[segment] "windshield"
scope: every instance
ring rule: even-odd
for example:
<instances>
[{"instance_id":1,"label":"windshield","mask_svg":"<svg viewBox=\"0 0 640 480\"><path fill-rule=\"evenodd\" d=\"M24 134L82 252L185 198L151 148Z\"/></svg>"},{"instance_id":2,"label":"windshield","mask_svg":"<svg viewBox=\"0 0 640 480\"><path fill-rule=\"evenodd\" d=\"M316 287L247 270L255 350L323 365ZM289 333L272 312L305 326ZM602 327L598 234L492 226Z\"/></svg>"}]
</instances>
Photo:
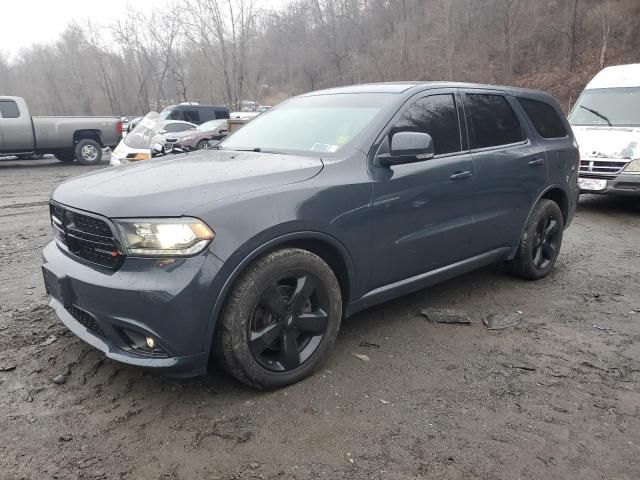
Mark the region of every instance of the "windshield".
<instances>
[{"instance_id":1,"label":"windshield","mask_svg":"<svg viewBox=\"0 0 640 480\"><path fill-rule=\"evenodd\" d=\"M150 148L151 144L152 138L161 131L165 122L160 119L160 115L156 112L151 112L144 117L128 135L124 138L124 142L129 148L140 149Z\"/></svg>"},{"instance_id":2,"label":"windshield","mask_svg":"<svg viewBox=\"0 0 640 480\"><path fill-rule=\"evenodd\" d=\"M388 94L335 94L294 98L256 117L220 144L223 149L247 150L296 151L302 152L333 153L337 152L352 140L369 125L392 95Z\"/></svg>"},{"instance_id":3,"label":"windshield","mask_svg":"<svg viewBox=\"0 0 640 480\"><path fill-rule=\"evenodd\" d=\"M206 122L197 127L197 130L202 131L206 131L215 130L221 126L222 124L226 123L226 120L212 120L207 122Z\"/></svg>"},{"instance_id":4,"label":"windshield","mask_svg":"<svg viewBox=\"0 0 640 480\"><path fill-rule=\"evenodd\" d=\"M632 88L619 88L586 90L580 98L570 116L570 124L577 126L632 126L636 127L640 126L640 87Z\"/></svg>"}]
</instances>

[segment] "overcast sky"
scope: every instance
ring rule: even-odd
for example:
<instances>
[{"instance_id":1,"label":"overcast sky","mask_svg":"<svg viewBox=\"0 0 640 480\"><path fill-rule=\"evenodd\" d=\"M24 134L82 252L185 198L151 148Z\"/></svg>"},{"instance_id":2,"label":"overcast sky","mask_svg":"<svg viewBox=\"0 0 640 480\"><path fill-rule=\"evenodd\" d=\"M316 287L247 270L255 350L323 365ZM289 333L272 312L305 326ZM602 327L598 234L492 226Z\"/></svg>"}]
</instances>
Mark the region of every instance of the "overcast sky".
<instances>
[{"instance_id":1,"label":"overcast sky","mask_svg":"<svg viewBox=\"0 0 640 480\"><path fill-rule=\"evenodd\" d=\"M2 20L0 28L0 51L13 56L23 48L35 43L45 43L55 40L71 20L82 22L89 17L105 25L126 14L130 5L135 5L136 10L148 11L152 8L160 8L169 0L91 0L0 0L2 7ZM278 7L290 0L262 0L262 6Z\"/></svg>"}]
</instances>

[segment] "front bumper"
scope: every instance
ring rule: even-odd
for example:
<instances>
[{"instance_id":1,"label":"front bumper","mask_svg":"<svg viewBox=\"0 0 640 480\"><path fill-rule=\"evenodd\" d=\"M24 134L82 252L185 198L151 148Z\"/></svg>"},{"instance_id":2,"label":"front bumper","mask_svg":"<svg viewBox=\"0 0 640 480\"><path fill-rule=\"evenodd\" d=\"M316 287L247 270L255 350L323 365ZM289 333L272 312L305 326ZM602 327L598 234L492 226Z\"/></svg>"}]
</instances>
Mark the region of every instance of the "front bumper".
<instances>
[{"instance_id":1,"label":"front bumper","mask_svg":"<svg viewBox=\"0 0 640 480\"><path fill-rule=\"evenodd\" d=\"M598 175L580 175L580 178L602 180L606 180L606 185L604 189L592 190L583 188L579 189L581 193L624 196L640 196L640 174L625 173L623 172L614 177Z\"/></svg>"},{"instance_id":2,"label":"front bumper","mask_svg":"<svg viewBox=\"0 0 640 480\"><path fill-rule=\"evenodd\" d=\"M191 258L171 259L155 259L127 258L119 270L114 272L86 265L70 257L57 246L55 242L50 242L43 251L43 269L51 306L64 324L80 338L114 360L177 377L186 377L204 374L207 369L210 348L211 314L217 294L215 290L222 262L209 252ZM139 340L150 336L156 340L157 348L152 351L141 349Z\"/></svg>"}]
</instances>

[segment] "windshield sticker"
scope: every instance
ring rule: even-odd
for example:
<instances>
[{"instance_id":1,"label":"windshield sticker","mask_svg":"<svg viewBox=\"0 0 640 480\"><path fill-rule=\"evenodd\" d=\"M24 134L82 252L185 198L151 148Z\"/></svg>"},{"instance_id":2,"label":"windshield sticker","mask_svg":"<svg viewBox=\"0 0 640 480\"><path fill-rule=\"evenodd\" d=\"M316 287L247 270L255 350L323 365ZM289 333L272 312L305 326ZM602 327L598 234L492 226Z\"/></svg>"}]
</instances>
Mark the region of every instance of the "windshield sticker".
<instances>
[{"instance_id":1,"label":"windshield sticker","mask_svg":"<svg viewBox=\"0 0 640 480\"><path fill-rule=\"evenodd\" d=\"M338 151L340 147L339 145L333 145L320 143L316 143L311 147L311 151L322 152L334 153Z\"/></svg>"}]
</instances>

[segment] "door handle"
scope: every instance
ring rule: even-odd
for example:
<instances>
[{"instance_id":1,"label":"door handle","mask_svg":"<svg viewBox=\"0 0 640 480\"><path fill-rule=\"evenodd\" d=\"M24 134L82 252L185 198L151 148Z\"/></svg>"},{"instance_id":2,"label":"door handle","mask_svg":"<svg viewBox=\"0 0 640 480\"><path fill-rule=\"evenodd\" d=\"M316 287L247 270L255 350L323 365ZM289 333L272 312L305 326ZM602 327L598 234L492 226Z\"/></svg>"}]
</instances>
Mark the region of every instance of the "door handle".
<instances>
[{"instance_id":1,"label":"door handle","mask_svg":"<svg viewBox=\"0 0 640 480\"><path fill-rule=\"evenodd\" d=\"M537 158L539 159L535 159L528 162L529 166L533 166L532 167L536 166L540 166L544 165L545 161L543 158Z\"/></svg>"},{"instance_id":2,"label":"door handle","mask_svg":"<svg viewBox=\"0 0 640 480\"><path fill-rule=\"evenodd\" d=\"M459 171L450 176L451 181L452 180L458 180L471 178L473 174L472 173L471 171Z\"/></svg>"}]
</instances>

